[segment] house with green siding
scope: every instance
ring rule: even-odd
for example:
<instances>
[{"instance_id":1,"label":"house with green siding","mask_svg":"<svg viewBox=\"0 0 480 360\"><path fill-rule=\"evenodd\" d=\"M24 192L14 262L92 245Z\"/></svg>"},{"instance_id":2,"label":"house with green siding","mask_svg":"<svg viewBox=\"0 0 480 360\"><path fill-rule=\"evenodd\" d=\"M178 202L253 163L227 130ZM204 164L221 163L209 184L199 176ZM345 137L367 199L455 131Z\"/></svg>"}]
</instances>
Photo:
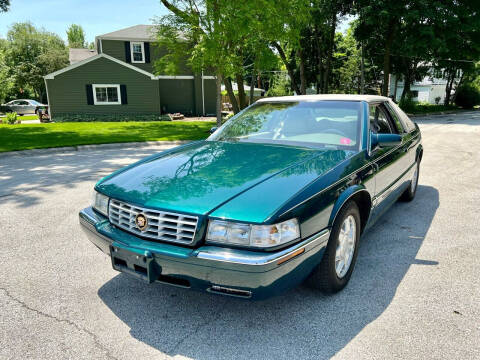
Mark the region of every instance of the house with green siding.
<instances>
[{"instance_id":1,"label":"house with green siding","mask_svg":"<svg viewBox=\"0 0 480 360\"><path fill-rule=\"evenodd\" d=\"M74 62L69 66L45 76L45 81L50 112L52 120L84 119L144 119L157 118L162 114L179 112L185 115L202 116L215 114L215 77L194 73L186 64L179 64L182 73L176 76L154 74L154 61L165 54L165 50L158 47L155 43L154 25L138 25L95 37L96 49L80 61Z\"/></svg>"}]
</instances>

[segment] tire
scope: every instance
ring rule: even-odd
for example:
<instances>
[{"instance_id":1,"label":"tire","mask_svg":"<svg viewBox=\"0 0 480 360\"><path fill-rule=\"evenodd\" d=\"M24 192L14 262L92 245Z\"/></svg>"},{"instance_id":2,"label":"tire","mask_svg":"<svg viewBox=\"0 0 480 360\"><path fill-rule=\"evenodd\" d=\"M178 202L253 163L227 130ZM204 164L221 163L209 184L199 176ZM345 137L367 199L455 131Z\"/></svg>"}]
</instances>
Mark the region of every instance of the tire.
<instances>
[{"instance_id":1,"label":"tire","mask_svg":"<svg viewBox=\"0 0 480 360\"><path fill-rule=\"evenodd\" d=\"M348 201L339 212L333 225L327 247L320 263L312 273L307 281L308 285L325 293L335 293L343 289L348 283L354 268L358 252L358 247L361 230L360 210L354 201ZM350 232L354 235L353 244L353 248L349 265L341 271L338 271L336 264L337 247L341 252L340 243L340 237L343 226L348 222L355 221L355 228ZM341 267L340 261L338 266Z\"/></svg>"},{"instance_id":2,"label":"tire","mask_svg":"<svg viewBox=\"0 0 480 360\"><path fill-rule=\"evenodd\" d=\"M417 189L418 185L418 181L420 169L420 163L417 161L415 165L415 171L412 179L410 182L408 187L400 197L400 201L408 202L413 200L416 194Z\"/></svg>"}]
</instances>

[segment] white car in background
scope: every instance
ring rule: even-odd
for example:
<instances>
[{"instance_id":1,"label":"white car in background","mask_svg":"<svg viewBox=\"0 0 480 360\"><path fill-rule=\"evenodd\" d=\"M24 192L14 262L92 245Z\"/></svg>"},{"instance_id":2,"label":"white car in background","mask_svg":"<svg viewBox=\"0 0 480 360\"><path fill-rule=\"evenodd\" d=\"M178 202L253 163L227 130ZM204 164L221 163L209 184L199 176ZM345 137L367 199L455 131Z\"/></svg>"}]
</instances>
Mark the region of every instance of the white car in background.
<instances>
[{"instance_id":1,"label":"white car in background","mask_svg":"<svg viewBox=\"0 0 480 360\"><path fill-rule=\"evenodd\" d=\"M35 100L29 99L19 99L17 100L13 100L5 104L1 104L2 111L7 112L15 112L19 115L30 114L37 114L39 109L44 109L48 108L48 105L43 104Z\"/></svg>"}]
</instances>

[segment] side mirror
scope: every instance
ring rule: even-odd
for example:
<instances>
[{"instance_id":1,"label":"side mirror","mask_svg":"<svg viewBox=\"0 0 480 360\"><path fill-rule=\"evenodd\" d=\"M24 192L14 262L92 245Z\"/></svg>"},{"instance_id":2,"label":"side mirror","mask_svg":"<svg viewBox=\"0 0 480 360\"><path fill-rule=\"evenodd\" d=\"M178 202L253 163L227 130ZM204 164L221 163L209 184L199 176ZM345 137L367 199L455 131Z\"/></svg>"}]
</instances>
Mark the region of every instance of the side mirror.
<instances>
[{"instance_id":1,"label":"side mirror","mask_svg":"<svg viewBox=\"0 0 480 360\"><path fill-rule=\"evenodd\" d=\"M211 134L213 134L217 129L217 127L212 127L209 132Z\"/></svg>"},{"instance_id":2,"label":"side mirror","mask_svg":"<svg viewBox=\"0 0 480 360\"><path fill-rule=\"evenodd\" d=\"M371 147L372 149L377 146L380 147L388 147L397 146L401 144L402 142L402 138L400 135L396 134L392 134L378 133L380 134L371 133Z\"/></svg>"}]
</instances>

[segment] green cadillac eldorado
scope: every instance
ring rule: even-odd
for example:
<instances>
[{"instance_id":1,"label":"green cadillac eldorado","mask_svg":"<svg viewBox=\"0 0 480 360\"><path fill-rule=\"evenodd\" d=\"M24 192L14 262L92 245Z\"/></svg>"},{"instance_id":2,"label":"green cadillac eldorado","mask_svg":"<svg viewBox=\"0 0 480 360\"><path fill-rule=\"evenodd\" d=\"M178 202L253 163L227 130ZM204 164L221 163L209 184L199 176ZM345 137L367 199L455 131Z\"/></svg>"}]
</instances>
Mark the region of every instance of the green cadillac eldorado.
<instances>
[{"instance_id":1,"label":"green cadillac eldorado","mask_svg":"<svg viewBox=\"0 0 480 360\"><path fill-rule=\"evenodd\" d=\"M93 205L80 212L80 223L91 241L111 258L113 268L150 283L157 282L218 294L251 299L260 299L276 295L307 280L311 286L328 293L339 291L348 283L355 265L361 234L398 199L409 201L415 196L423 151L419 129L394 102L385 97L356 95L311 95L261 99L233 117L203 141L192 142L151 156L115 172L96 183Z\"/></svg>"}]
</instances>

